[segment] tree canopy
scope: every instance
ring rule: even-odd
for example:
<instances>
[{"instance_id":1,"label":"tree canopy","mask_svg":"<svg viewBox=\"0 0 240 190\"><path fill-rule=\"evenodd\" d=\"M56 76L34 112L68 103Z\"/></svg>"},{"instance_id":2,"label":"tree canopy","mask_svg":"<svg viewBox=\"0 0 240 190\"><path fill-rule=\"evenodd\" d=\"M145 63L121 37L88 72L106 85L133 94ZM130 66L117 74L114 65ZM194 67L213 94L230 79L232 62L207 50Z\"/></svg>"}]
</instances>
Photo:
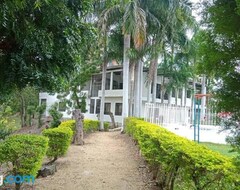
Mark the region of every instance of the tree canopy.
<instances>
[{"instance_id":1,"label":"tree canopy","mask_svg":"<svg viewBox=\"0 0 240 190\"><path fill-rule=\"evenodd\" d=\"M36 86L43 90L55 90L61 87L65 80L80 64L83 59L81 59L81 50L87 50L82 47L89 43L89 39L95 39L96 34L94 28L90 22L86 22L88 17L87 17L93 6L93 1L85 0L78 1L76 0L26 0L21 1L9 0L4 0L0 2L0 88L1 96L13 87L23 88L27 85Z\"/></svg>"},{"instance_id":2,"label":"tree canopy","mask_svg":"<svg viewBox=\"0 0 240 190\"><path fill-rule=\"evenodd\" d=\"M240 132L239 128L240 114L240 87L239 89L240 81L240 28L239 24L240 18L240 0L217 0L212 3L205 2L203 16L204 16L203 23L203 29L199 32L197 40L199 44L199 68L200 72L204 73L213 78L214 78L214 84L215 88L213 92L217 100L217 104L219 111L231 113L231 119L227 121L227 127L233 130L234 138L230 138L233 144L237 146L240 151Z\"/></svg>"}]
</instances>

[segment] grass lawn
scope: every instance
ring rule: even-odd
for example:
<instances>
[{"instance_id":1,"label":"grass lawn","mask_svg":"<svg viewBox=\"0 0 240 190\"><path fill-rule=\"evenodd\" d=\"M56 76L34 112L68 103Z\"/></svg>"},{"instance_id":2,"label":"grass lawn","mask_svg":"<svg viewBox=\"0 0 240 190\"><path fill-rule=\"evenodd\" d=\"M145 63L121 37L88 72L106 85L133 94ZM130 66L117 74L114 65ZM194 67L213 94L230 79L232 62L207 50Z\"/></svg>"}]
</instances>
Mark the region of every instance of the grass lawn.
<instances>
[{"instance_id":1,"label":"grass lawn","mask_svg":"<svg viewBox=\"0 0 240 190\"><path fill-rule=\"evenodd\" d=\"M231 146L227 144L218 144L207 142L203 142L199 144L201 144L204 145L210 149L214 151L216 151L222 154L223 155L230 157L233 157L237 155L237 153L235 152L230 152L231 148Z\"/></svg>"}]
</instances>

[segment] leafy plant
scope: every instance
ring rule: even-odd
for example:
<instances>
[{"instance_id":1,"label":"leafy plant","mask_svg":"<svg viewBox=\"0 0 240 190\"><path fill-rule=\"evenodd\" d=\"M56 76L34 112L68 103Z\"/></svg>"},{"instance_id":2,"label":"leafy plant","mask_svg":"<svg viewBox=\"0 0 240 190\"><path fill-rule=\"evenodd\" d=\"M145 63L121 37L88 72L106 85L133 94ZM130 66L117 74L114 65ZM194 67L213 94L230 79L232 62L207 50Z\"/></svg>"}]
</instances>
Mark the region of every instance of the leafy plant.
<instances>
[{"instance_id":1,"label":"leafy plant","mask_svg":"<svg viewBox=\"0 0 240 190\"><path fill-rule=\"evenodd\" d=\"M61 122L60 119L62 118L63 114L58 111L58 104L56 103L52 105L48 112L49 112L49 113L52 117L53 121L52 119L50 126L51 125L52 128L58 127L59 126Z\"/></svg>"},{"instance_id":2,"label":"leafy plant","mask_svg":"<svg viewBox=\"0 0 240 190\"><path fill-rule=\"evenodd\" d=\"M158 173L158 183L162 188L173 189L175 185L180 185L182 189L195 189L199 190L206 189L236 189L239 182L239 173L233 163L233 160L196 143L185 138L178 136L171 132L159 126L133 118L126 118L126 132L132 136L138 143L142 153L145 158L155 169Z\"/></svg>"},{"instance_id":3,"label":"leafy plant","mask_svg":"<svg viewBox=\"0 0 240 190\"><path fill-rule=\"evenodd\" d=\"M73 132L70 128L66 127L57 127L59 128L47 129L46 129L42 132L43 136L48 137L49 139L49 147L46 154L48 158L49 158L53 159L48 163L52 163L58 159L58 157L63 156L65 155L70 145L72 139L73 133Z\"/></svg>"},{"instance_id":4,"label":"leafy plant","mask_svg":"<svg viewBox=\"0 0 240 190\"><path fill-rule=\"evenodd\" d=\"M12 114L12 109L8 106L7 106L4 104L3 103L0 107L0 140L3 139L4 139L14 131L17 129L15 125L15 120L11 118Z\"/></svg>"},{"instance_id":5,"label":"leafy plant","mask_svg":"<svg viewBox=\"0 0 240 190\"><path fill-rule=\"evenodd\" d=\"M40 128L42 125L42 116L46 109L46 104L41 104L43 105L39 105L36 109L36 110L38 114L38 127Z\"/></svg>"},{"instance_id":6,"label":"leafy plant","mask_svg":"<svg viewBox=\"0 0 240 190\"><path fill-rule=\"evenodd\" d=\"M9 137L2 143L0 143L0 163L6 163L10 164L9 171L12 175L16 176L17 175L31 175L36 176L37 173L41 166L42 162L43 159L46 153L48 145L48 139L45 137L38 135L32 135L21 134L17 135L14 135ZM16 184L16 190L20 189L21 184Z\"/></svg>"}]
</instances>

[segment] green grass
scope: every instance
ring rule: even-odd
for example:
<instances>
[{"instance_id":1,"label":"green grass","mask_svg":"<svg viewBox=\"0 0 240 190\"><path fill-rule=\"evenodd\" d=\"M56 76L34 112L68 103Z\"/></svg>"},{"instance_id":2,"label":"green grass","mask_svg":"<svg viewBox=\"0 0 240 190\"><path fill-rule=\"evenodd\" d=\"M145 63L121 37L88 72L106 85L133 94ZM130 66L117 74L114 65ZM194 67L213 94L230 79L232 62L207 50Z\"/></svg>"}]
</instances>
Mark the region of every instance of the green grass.
<instances>
[{"instance_id":1,"label":"green grass","mask_svg":"<svg viewBox=\"0 0 240 190\"><path fill-rule=\"evenodd\" d=\"M214 151L218 152L223 155L226 156L230 157L234 157L238 155L237 154L236 152L230 152L232 148L231 147L230 145L226 144L219 144L207 142L203 142L199 144L201 144L204 145L210 149Z\"/></svg>"}]
</instances>

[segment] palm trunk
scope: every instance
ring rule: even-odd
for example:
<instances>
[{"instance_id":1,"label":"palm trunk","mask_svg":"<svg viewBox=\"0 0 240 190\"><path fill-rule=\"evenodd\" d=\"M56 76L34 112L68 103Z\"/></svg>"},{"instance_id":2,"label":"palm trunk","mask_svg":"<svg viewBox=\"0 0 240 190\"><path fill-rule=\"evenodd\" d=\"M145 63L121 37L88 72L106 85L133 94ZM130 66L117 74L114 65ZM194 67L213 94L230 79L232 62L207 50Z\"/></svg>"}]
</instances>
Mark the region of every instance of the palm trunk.
<instances>
[{"instance_id":1,"label":"palm trunk","mask_svg":"<svg viewBox=\"0 0 240 190\"><path fill-rule=\"evenodd\" d=\"M129 116L133 116L133 110L134 94L134 82L135 78L134 74L135 62L133 62L130 66L130 78L131 76L130 81L130 99L129 97L130 101L130 107Z\"/></svg>"},{"instance_id":2,"label":"palm trunk","mask_svg":"<svg viewBox=\"0 0 240 190\"><path fill-rule=\"evenodd\" d=\"M102 73L102 81L101 92L102 90L101 98L100 113L100 131L103 131L104 129L104 118L105 102L105 93L106 77L107 64L106 60L103 64Z\"/></svg>"},{"instance_id":3,"label":"palm trunk","mask_svg":"<svg viewBox=\"0 0 240 190\"><path fill-rule=\"evenodd\" d=\"M193 87L192 99L191 104L192 112L191 117L191 121L193 124L194 118L194 110L195 112L194 107L194 102L196 90L196 82L194 77L193 81L193 85L192 83Z\"/></svg>"},{"instance_id":4,"label":"palm trunk","mask_svg":"<svg viewBox=\"0 0 240 190\"><path fill-rule=\"evenodd\" d=\"M125 124L125 120L128 116L129 106L128 107L129 87L129 59L127 55L127 52L130 48L130 36L129 34L125 34L124 37L124 52L123 69L123 104L122 121L122 131L124 131Z\"/></svg>"},{"instance_id":5,"label":"palm trunk","mask_svg":"<svg viewBox=\"0 0 240 190\"><path fill-rule=\"evenodd\" d=\"M139 117L142 117L142 98L143 84L143 63L144 62L140 61L139 66L140 67L139 80L140 87L139 88L139 106L140 104L139 109L139 115L140 113Z\"/></svg>"},{"instance_id":6,"label":"palm trunk","mask_svg":"<svg viewBox=\"0 0 240 190\"><path fill-rule=\"evenodd\" d=\"M178 97L179 91L177 87L175 90L175 106L179 105L178 104Z\"/></svg>"},{"instance_id":7,"label":"palm trunk","mask_svg":"<svg viewBox=\"0 0 240 190\"><path fill-rule=\"evenodd\" d=\"M157 81L157 70L158 62L157 64L158 60L156 57L153 61L154 63L154 72L153 76L154 74L153 79L153 83L152 81L153 85L153 89L152 100L153 104L156 104L156 95Z\"/></svg>"},{"instance_id":8,"label":"palm trunk","mask_svg":"<svg viewBox=\"0 0 240 190\"><path fill-rule=\"evenodd\" d=\"M135 73L134 80L135 88L134 93L135 91L134 96L134 116L136 117L140 117L140 103L139 105L140 101L140 74L141 70L140 65L140 61L136 64L135 69Z\"/></svg>"},{"instance_id":9,"label":"palm trunk","mask_svg":"<svg viewBox=\"0 0 240 190\"><path fill-rule=\"evenodd\" d=\"M151 90L152 82L149 82L148 87L147 85L148 89L147 99L147 103L150 103L151 101Z\"/></svg>"},{"instance_id":10,"label":"palm trunk","mask_svg":"<svg viewBox=\"0 0 240 190\"><path fill-rule=\"evenodd\" d=\"M168 97L168 105L172 105L171 104L172 100L171 102L172 98L172 88L169 92Z\"/></svg>"}]
</instances>

